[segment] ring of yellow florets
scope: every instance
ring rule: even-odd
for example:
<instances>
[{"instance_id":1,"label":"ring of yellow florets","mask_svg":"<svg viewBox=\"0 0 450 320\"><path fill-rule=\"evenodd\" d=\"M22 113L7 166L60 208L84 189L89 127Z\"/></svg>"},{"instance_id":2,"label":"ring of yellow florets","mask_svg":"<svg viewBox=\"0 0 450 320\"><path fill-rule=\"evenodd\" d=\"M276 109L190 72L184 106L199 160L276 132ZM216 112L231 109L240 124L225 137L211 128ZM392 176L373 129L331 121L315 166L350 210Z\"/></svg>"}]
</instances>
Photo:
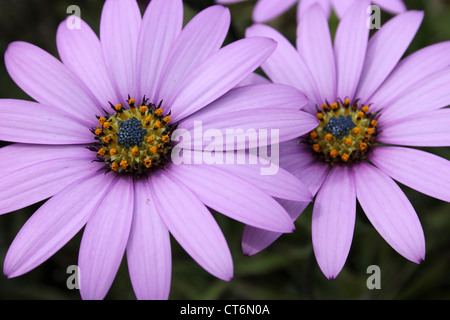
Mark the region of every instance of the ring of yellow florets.
<instances>
[{"instance_id":1,"label":"ring of yellow florets","mask_svg":"<svg viewBox=\"0 0 450 320\"><path fill-rule=\"evenodd\" d=\"M125 108L120 104L111 106L116 113L111 114L106 111L104 116L97 116L99 125L91 129L95 136L96 142L89 149L97 153L97 160L105 163L104 169L108 172L113 171L122 174L131 175L135 177L146 176L149 172L166 166L171 148L171 134L174 129L170 122L170 115L164 115L161 105L157 106L150 103L144 98L142 103L138 107L134 99L129 98L127 102L129 107Z\"/></svg>"},{"instance_id":2,"label":"ring of yellow florets","mask_svg":"<svg viewBox=\"0 0 450 320\"><path fill-rule=\"evenodd\" d=\"M350 165L365 159L367 154L375 144L375 138L377 134L377 114L370 113L370 107L366 105L359 105L358 101L352 104L348 98L344 102L340 101L331 104L327 103L322 105L321 109L317 108L317 117L320 122L319 126L309 134L308 140L314 154L324 161L332 166L339 164L346 164Z\"/></svg>"}]
</instances>

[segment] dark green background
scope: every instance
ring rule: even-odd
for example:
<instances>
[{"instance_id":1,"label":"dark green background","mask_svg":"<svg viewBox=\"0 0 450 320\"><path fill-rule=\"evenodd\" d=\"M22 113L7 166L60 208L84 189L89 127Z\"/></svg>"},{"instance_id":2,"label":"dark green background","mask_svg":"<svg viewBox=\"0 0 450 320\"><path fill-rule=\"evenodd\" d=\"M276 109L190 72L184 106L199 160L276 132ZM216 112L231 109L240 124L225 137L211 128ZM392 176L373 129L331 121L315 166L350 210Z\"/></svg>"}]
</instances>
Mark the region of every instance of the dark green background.
<instances>
[{"instance_id":1,"label":"dark green background","mask_svg":"<svg viewBox=\"0 0 450 320\"><path fill-rule=\"evenodd\" d=\"M336 280L327 280L319 269L313 254L311 240L311 205L297 221L295 233L283 236L267 250L252 257L244 257L241 252L240 243L243 225L218 214L215 215L230 246L235 266L234 279L230 282L221 281L208 274L187 255L176 242L172 240L173 263L171 299L381 299L450 299L450 204L430 198L404 186L405 192L417 211L425 233L427 250L426 260L420 265L407 261L387 245L370 224L359 207L353 243L346 265ZM82 17L98 32L102 1L94 0L63 1L37 0L18 1L14 0L1 0L0 5L0 49L2 56L9 42L19 40L31 42L57 56L55 37L58 24L65 18L67 6L74 4L80 6ZM13 279L0 275L0 299L80 299L78 291L66 289L66 270L69 265L77 264L78 250L82 232L50 259L26 275ZM438 0L405 0L409 9L424 10L426 14L422 27L408 51L413 52L425 46L442 41L450 40L450 1ZM23 224L42 203L15 212L0 216L0 266L2 266L8 247ZM251 24L251 13L255 0L246 3L231 5L232 25L227 42L243 38L245 28ZM130 282L125 258L106 299L135 299ZM1 58L0 69L0 98L30 99L9 78ZM294 43L296 24L295 8L270 23ZM366 272L368 265L378 265L381 269L381 290L369 290L366 285L368 276ZM201 9L213 4L212 0L185 0L185 23ZM450 160L450 148L429 148L433 152ZM338 20L333 16L330 23L334 31ZM148 1L140 1L143 11ZM390 15L383 15L384 22L389 19Z\"/></svg>"}]
</instances>

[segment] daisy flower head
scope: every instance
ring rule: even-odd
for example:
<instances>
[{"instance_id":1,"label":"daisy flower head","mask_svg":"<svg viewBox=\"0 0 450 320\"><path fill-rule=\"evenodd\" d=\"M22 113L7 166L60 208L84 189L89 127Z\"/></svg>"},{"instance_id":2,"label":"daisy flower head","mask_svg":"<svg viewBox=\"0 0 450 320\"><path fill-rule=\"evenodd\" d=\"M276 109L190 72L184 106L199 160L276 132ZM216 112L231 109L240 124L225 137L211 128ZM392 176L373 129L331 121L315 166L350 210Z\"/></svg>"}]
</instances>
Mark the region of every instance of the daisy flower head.
<instances>
[{"instance_id":1,"label":"daisy flower head","mask_svg":"<svg viewBox=\"0 0 450 320\"><path fill-rule=\"evenodd\" d=\"M300 89L308 95L311 102L306 109L320 120L320 125L309 134L280 145L280 164L302 180L316 196L312 216L312 243L317 262L327 278L334 278L340 273L348 256L353 236L357 200L374 227L390 246L407 259L419 264L425 257L425 242L423 229L414 208L394 180L425 194L444 201L450 201L450 162L433 154L410 147L434 147L450 145L450 111L446 106L450 104L450 42L444 42L427 47L402 59L423 20L423 12L409 11L399 14L386 23L369 40L369 31L366 25L368 0L353 5L340 21L333 43L330 34L326 14L319 5L311 6L298 24L297 48L275 30L265 25L254 25L247 30L247 36L263 35L275 39L278 44L276 52L261 66L273 82L289 84ZM243 239L243 250L250 255L260 251L272 243L280 234L258 230L247 226ZM297 218L307 205L288 203L287 208L293 219Z\"/></svg>"},{"instance_id":2,"label":"daisy flower head","mask_svg":"<svg viewBox=\"0 0 450 320\"><path fill-rule=\"evenodd\" d=\"M306 201L313 198L304 185L283 169L265 180L273 189L289 191L281 194L264 185L256 187L261 175L254 170L244 170L242 166L174 165L170 155L177 144L174 138L177 127L190 131L193 118L220 131L233 126L272 129L280 128L279 141L295 138L296 128L303 126L305 133L317 126L318 121L298 108L307 103L306 95L286 85L265 84L238 88L237 84L246 79L274 51L276 44L272 39L257 37L241 40L222 47L230 22L229 10L217 4L198 13L183 29L183 4L181 0L152 0L142 17L136 0L106 0L102 10L99 38L87 24L80 20L80 28L68 28L67 20L61 23L57 32L57 48L61 61L32 44L20 42L10 44L5 54L5 65L14 82L36 102L8 99L0 99L0 139L16 143L0 149L2 165L1 176L4 187L0 193L1 215L49 198L22 227L8 250L4 264L4 274L10 278L27 273L48 259L84 227L78 260L80 292L83 299L102 299L107 295L125 252L134 291L138 299L167 299L170 291L171 269L170 233L190 256L209 273L223 280L230 280L233 274L231 254L223 234L207 206L236 220L259 228L281 232L291 232L294 227L289 215L272 196ZM277 108L260 91L271 97L279 97ZM295 191L303 187L306 193L299 197Z\"/></svg>"},{"instance_id":3,"label":"daisy flower head","mask_svg":"<svg viewBox=\"0 0 450 320\"><path fill-rule=\"evenodd\" d=\"M258 0L253 11L253 21L256 23L264 23L274 19L283 14L297 3L297 16L298 18L302 17L309 7L316 4L320 5L327 15L328 17L331 13L332 9L336 12L337 16L341 18L350 7L360 0ZM392 14L397 14L405 11L406 7L403 0L372 0L371 4L375 5ZM217 3L224 4L236 3L246 1L244 0L216 0Z\"/></svg>"}]
</instances>

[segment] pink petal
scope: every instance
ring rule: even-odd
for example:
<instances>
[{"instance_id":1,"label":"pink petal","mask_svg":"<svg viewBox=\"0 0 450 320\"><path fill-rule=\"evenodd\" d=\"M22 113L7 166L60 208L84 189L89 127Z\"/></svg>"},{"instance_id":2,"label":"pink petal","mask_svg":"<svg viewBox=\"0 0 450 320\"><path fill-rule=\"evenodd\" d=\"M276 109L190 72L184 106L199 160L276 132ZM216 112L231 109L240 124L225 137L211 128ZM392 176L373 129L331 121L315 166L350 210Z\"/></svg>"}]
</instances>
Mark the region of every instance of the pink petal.
<instances>
[{"instance_id":1,"label":"pink petal","mask_svg":"<svg viewBox=\"0 0 450 320\"><path fill-rule=\"evenodd\" d=\"M159 92L158 91L159 100L163 100L166 104L171 105L175 93L185 77L209 57L218 51L224 41L230 25L230 15L229 10L221 6L215 6L209 7L198 14L188 23L172 46L164 68L162 73Z\"/></svg>"},{"instance_id":2,"label":"pink petal","mask_svg":"<svg viewBox=\"0 0 450 320\"><path fill-rule=\"evenodd\" d=\"M136 0L109 0L104 3L101 17L100 30L100 35L101 45L105 62L119 98L125 101L129 95L139 100L137 89L136 78L136 54L138 47L138 37L141 24L141 14Z\"/></svg>"},{"instance_id":3,"label":"pink petal","mask_svg":"<svg viewBox=\"0 0 450 320\"><path fill-rule=\"evenodd\" d=\"M69 185L59 192L38 209L25 224L15 238L9 249L5 259L4 272L9 278L19 276L33 269L45 261L62 247L74 236L81 230L97 207L111 183L111 179L107 176L91 171L89 175Z\"/></svg>"},{"instance_id":4,"label":"pink petal","mask_svg":"<svg viewBox=\"0 0 450 320\"><path fill-rule=\"evenodd\" d=\"M294 139L286 142L280 143L280 167L284 168L290 172L293 172L307 165L309 165L316 161L315 157L313 156L311 147L303 143L300 143L298 139Z\"/></svg>"},{"instance_id":5,"label":"pink petal","mask_svg":"<svg viewBox=\"0 0 450 320\"><path fill-rule=\"evenodd\" d=\"M316 4L320 5L323 11L327 17L329 17L331 12L331 5L330 0L300 0L299 3L297 11L298 22L301 18L309 8L310 7ZM345 3L345 0L337 0L341 2L344 1Z\"/></svg>"},{"instance_id":6,"label":"pink petal","mask_svg":"<svg viewBox=\"0 0 450 320\"><path fill-rule=\"evenodd\" d=\"M425 243L424 234L420 222L414 209L408 199L395 182L380 170L366 163L362 163L352 169L355 181L357 193L357 198L370 222L385 240L399 253L406 258L414 262L418 263L425 259Z\"/></svg>"},{"instance_id":7,"label":"pink petal","mask_svg":"<svg viewBox=\"0 0 450 320\"><path fill-rule=\"evenodd\" d=\"M171 278L171 268L172 264L171 255L170 235L166 227L160 217L151 194L147 180L142 179L134 182L135 192L134 209L131 229L126 251L129 271L133 289L138 299L153 300L163 300L168 299L170 290Z\"/></svg>"},{"instance_id":8,"label":"pink petal","mask_svg":"<svg viewBox=\"0 0 450 320\"><path fill-rule=\"evenodd\" d=\"M276 110L279 108L286 109L299 110L308 103L307 97L300 91L292 87L285 85L266 83L267 84L250 85L231 89L231 90L204 108L182 120L179 127L182 128L192 128L195 121L199 121L206 122L222 116L227 113L234 112L240 112L248 110L256 110L264 108Z\"/></svg>"},{"instance_id":9,"label":"pink petal","mask_svg":"<svg viewBox=\"0 0 450 320\"><path fill-rule=\"evenodd\" d=\"M228 164L225 160L223 165L216 165L219 167L235 175L243 178L265 192L274 197L288 200L310 202L312 199L312 194L303 183L289 172L280 167L276 167L276 163L272 163L271 171L276 174L263 174L261 169L264 159L248 153L248 162L242 164L235 162L237 164Z\"/></svg>"},{"instance_id":10,"label":"pink petal","mask_svg":"<svg viewBox=\"0 0 450 320\"><path fill-rule=\"evenodd\" d=\"M315 256L320 268L328 279L335 279L342 269L346 261L352 242L356 216L356 193L355 186L349 167L334 167L331 171L318 193L314 206L312 220L312 239Z\"/></svg>"},{"instance_id":11,"label":"pink petal","mask_svg":"<svg viewBox=\"0 0 450 320\"><path fill-rule=\"evenodd\" d=\"M377 147L370 156L370 160L380 169L394 179L407 186L428 195L445 201L450 202L450 162L445 159L423 151L408 148L398 147Z\"/></svg>"},{"instance_id":12,"label":"pink petal","mask_svg":"<svg viewBox=\"0 0 450 320\"><path fill-rule=\"evenodd\" d=\"M204 165L173 165L170 169L170 173L176 177L195 193L200 200L207 206L233 219L256 227L273 231L284 232L293 232L294 226L288 215L276 201L263 191L244 179L227 171L214 166Z\"/></svg>"},{"instance_id":13,"label":"pink petal","mask_svg":"<svg viewBox=\"0 0 450 320\"><path fill-rule=\"evenodd\" d=\"M390 104L386 106L380 115L380 120L386 126L397 123L403 119L415 114L437 110L450 104L450 67L447 67L427 77L411 86L399 96Z\"/></svg>"},{"instance_id":14,"label":"pink petal","mask_svg":"<svg viewBox=\"0 0 450 320\"><path fill-rule=\"evenodd\" d=\"M354 96L361 74L364 64L368 39L369 35L369 30L366 26L366 22L369 17L367 13L367 7L371 4L369 0L357 1L346 13L339 24L334 41L334 45L336 61L337 77L337 96L343 99L348 98L354 102Z\"/></svg>"},{"instance_id":15,"label":"pink petal","mask_svg":"<svg viewBox=\"0 0 450 320\"><path fill-rule=\"evenodd\" d=\"M394 123L390 123L385 126L380 122L381 131L377 139L380 142L390 144L417 146L425 147L430 146L450 146L450 109L442 109L429 112L424 112L410 116Z\"/></svg>"},{"instance_id":16,"label":"pink petal","mask_svg":"<svg viewBox=\"0 0 450 320\"><path fill-rule=\"evenodd\" d=\"M258 74L254 72L255 73L251 73L248 77L243 80L237 85L234 87L236 88L244 86L252 85L265 84L271 83L271 81L265 77Z\"/></svg>"},{"instance_id":17,"label":"pink petal","mask_svg":"<svg viewBox=\"0 0 450 320\"><path fill-rule=\"evenodd\" d=\"M342 18L351 6L355 0L331 0L334 10L339 18Z\"/></svg>"},{"instance_id":18,"label":"pink petal","mask_svg":"<svg viewBox=\"0 0 450 320\"><path fill-rule=\"evenodd\" d=\"M64 158L59 158L40 161L39 160L31 161L23 167L14 171L10 171L2 176L0 198L0 214L11 212L48 198L54 195L71 183L86 176L98 171L101 167L98 163L92 163L93 157L72 155ZM38 146L32 152L39 152Z\"/></svg>"},{"instance_id":19,"label":"pink petal","mask_svg":"<svg viewBox=\"0 0 450 320\"><path fill-rule=\"evenodd\" d=\"M242 240L242 248L244 255L249 256L255 255L268 247L285 233L275 232L257 228L249 225L246 225L244 229ZM279 199L277 200L280 204L286 211L291 217L294 222L305 209L309 204L309 203L293 201Z\"/></svg>"},{"instance_id":20,"label":"pink petal","mask_svg":"<svg viewBox=\"0 0 450 320\"><path fill-rule=\"evenodd\" d=\"M368 44L366 59L356 96L361 99L364 103L368 103L369 97L378 89L398 63L410 44L418 29L424 16L423 12L415 11L409 11L396 16L381 27L370 40Z\"/></svg>"},{"instance_id":21,"label":"pink petal","mask_svg":"<svg viewBox=\"0 0 450 320\"><path fill-rule=\"evenodd\" d=\"M263 36L274 39L277 43L277 47L275 51L261 66L263 70L273 82L292 86L300 90L307 95L310 101L309 110L315 110L315 105L322 103L313 75L304 60L295 48L284 36L274 29L268 26L259 24L256 24L246 29L246 37L259 36Z\"/></svg>"},{"instance_id":22,"label":"pink petal","mask_svg":"<svg viewBox=\"0 0 450 320\"><path fill-rule=\"evenodd\" d=\"M96 300L103 299L106 295L114 279L123 257L128 240L133 213L133 184L131 179L120 177L112 184L95 211L89 219L83 234L80 246L79 261L79 276L80 292L83 299L88 300Z\"/></svg>"},{"instance_id":23,"label":"pink petal","mask_svg":"<svg viewBox=\"0 0 450 320\"><path fill-rule=\"evenodd\" d=\"M18 100L0 99L0 139L6 141L41 144L84 144L94 142L94 136L89 129L93 125L87 122L52 107L37 103L23 100Z\"/></svg>"},{"instance_id":24,"label":"pink petal","mask_svg":"<svg viewBox=\"0 0 450 320\"><path fill-rule=\"evenodd\" d=\"M226 4L230 4L235 3L246 1L247 0L216 0L216 3Z\"/></svg>"},{"instance_id":25,"label":"pink petal","mask_svg":"<svg viewBox=\"0 0 450 320\"><path fill-rule=\"evenodd\" d=\"M37 47L31 44L23 42L14 42L8 46L5 56L5 64L9 74L16 84L30 96L35 100L45 105L48 105L81 119L90 121L94 124L96 121L95 115L99 113L101 110L98 102L86 86L65 66L58 60L48 53Z\"/></svg>"},{"instance_id":26,"label":"pink petal","mask_svg":"<svg viewBox=\"0 0 450 320\"><path fill-rule=\"evenodd\" d=\"M212 102L227 92L244 79L265 61L275 49L276 43L270 39L259 37L254 37L240 40L226 46L213 55L187 76L183 82L182 89L175 99L171 107L173 121L178 121L200 109Z\"/></svg>"},{"instance_id":27,"label":"pink petal","mask_svg":"<svg viewBox=\"0 0 450 320\"><path fill-rule=\"evenodd\" d=\"M391 12L389 13L397 14L403 12L407 10L406 6L403 1L404 0L373 0L373 3L379 6L384 10Z\"/></svg>"},{"instance_id":28,"label":"pink petal","mask_svg":"<svg viewBox=\"0 0 450 320\"><path fill-rule=\"evenodd\" d=\"M222 138L224 145L219 151L230 150L240 150L249 146L265 147L271 143L270 139L259 138L259 134L262 130L266 130L268 138L273 134L277 133L279 142L290 140L307 133L317 127L318 123L317 118L308 113L291 109L271 109L259 108L255 109L233 112L223 114L220 118L214 115L210 115L203 117L201 125L186 121L179 127L188 130L192 139L191 145L197 150L212 143L202 135L195 132L199 131L206 132L215 132ZM237 141L247 141L247 144L241 143Z\"/></svg>"},{"instance_id":29,"label":"pink petal","mask_svg":"<svg viewBox=\"0 0 450 320\"><path fill-rule=\"evenodd\" d=\"M144 95L153 100L157 100L158 86L164 65L175 41L181 32L183 23L183 5L181 0L152 0L148 6L144 15L138 41L137 62L136 62L139 91L139 96ZM153 103L157 104L161 101L152 101ZM161 99L166 97L158 97Z\"/></svg>"},{"instance_id":30,"label":"pink petal","mask_svg":"<svg viewBox=\"0 0 450 320\"><path fill-rule=\"evenodd\" d=\"M316 4L308 8L308 9L300 20L297 31L297 48L304 59L315 79L320 97L324 100L319 103L319 105L323 104L327 99L330 103L336 100L336 82L337 77L335 60L331 37L327 17L320 5Z\"/></svg>"},{"instance_id":31,"label":"pink petal","mask_svg":"<svg viewBox=\"0 0 450 320\"><path fill-rule=\"evenodd\" d=\"M188 254L201 266L207 271L220 279L228 281L232 278L233 272L232 258L227 244L222 232L211 214L205 206L191 190L179 180L164 172L154 175L150 181L150 188L158 211L162 219L172 235Z\"/></svg>"},{"instance_id":32,"label":"pink petal","mask_svg":"<svg viewBox=\"0 0 450 320\"><path fill-rule=\"evenodd\" d=\"M122 99L118 98L115 91L103 58L103 54L99 39L95 33L86 22L80 19L80 29L69 29L67 23L67 19L59 25L56 37L56 41L59 55L64 65L74 73L91 91L101 104L100 106L106 108L110 102L114 104L120 103Z\"/></svg>"},{"instance_id":33,"label":"pink petal","mask_svg":"<svg viewBox=\"0 0 450 320\"><path fill-rule=\"evenodd\" d=\"M398 63L398 64L387 79L369 100L372 105L372 111L376 111L387 108L394 102L399 100L404 94L415 92L409 88L432 75L450 66L450 55L448 55L450 48L450 42L444 42L432 45L415 52ZM427 95L429 98L431 95Z\"/></svg>"},{"instance_id":34,"label":"pink petal","mask_svg":"<svg viewBox=\"0 0 450 320\"><path fill-rule=\"evenodd\" d=\"M277 17L282 14L295 4L299 0L286 0L282 1L274 0L259 0L255 6L253 13L253 20L257 23L263 23L273 19Z\"/></svg>"},{"instance_id":35,"label":"pink petal","mask_svg":"<svg viewBox=\"0 0 450 320\"><path fill-rule=\"evenodd\" d=\"M245 255L253 255L265 249L275 241L282 235L281 233L273 232L255 228L247 225L244 230L242 242L242 248ZM292 173L305 184L311 193L315 195L323 183L327 175L329 169L328 165L316 162L318 163L307 165L302 169ZM282 199L278 199L278 201L287 211L293 221L297 219L306 207L307 207L308 203L302 202L296 202Z\"/></svg>"},{"instance_id":36,"label":"pink petal","mask_svg":"<svg viewBox=\"0 0 450 320\"><path fill-rule=\"evenodd\" d=\"M37 163L52 160L68 158L85 158L90 163L94 157L91 151L83 147L67 145L42 145L20 144L12 144L0 149L0 166L2 169L0 175L2 177L13 172L20 170ZM26 157L22 156L26 153Z\"/></svg>"}]
</instances>

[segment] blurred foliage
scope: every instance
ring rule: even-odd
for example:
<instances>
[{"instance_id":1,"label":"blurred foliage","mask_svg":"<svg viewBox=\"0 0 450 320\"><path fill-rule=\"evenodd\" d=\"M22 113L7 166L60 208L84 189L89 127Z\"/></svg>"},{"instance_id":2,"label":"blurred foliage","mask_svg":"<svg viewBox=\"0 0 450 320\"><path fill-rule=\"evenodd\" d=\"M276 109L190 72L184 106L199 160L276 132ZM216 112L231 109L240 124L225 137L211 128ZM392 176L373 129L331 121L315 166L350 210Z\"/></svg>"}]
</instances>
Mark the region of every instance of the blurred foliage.
<instances>
[{"instance_id":1,"label":"blurred foliage","mask_svg":"<svg viewBox=\"0 0 450 320\"><path fill-rule=\"evenodd\" d=\"M252 257L243 256L240 245L243 225L216 213L215 215L231 248L235 267L234 278L230 283L218 280L199 267L182 249L176 241L172 241L173 265L171 299L384 299L450 299L450 293L450 204L439 201L402 186L417 211L425 233L427 249L426 259L420 266L408 261L395 252L379 235L370 224L359 206L352 247L346 265L336 280L326 280L315 261L311 241L311 205L296 222L297 230L292 234L284 235L268 249ZM0 52L4 53L9 43L19 40L30 42L57 56L55 36L58 25L66 16L67 7L74 4L80 6L83 19L98 32L103 1L93 0L29 0L25 1L1 0L0 5ZM45 263L21 277L10 279L0 275L0 299L80 299L79 292L66 288L67 266L77 264L78 252L82 231L77 236ZM425 10L426 14L421 28L409 49L408 54L436 42L450 40L450 0L405 0L409 9ZM42 203L34 205L0 217L0 266L2 266L8 247L23 224ZM229 6L232 14L232 25L227 41L234 41L244 36L245 30L251 23L251 13L255 0ZM135 299L130 282L125 258L106 299ZM0 98L30 99L11 81L2 62L0 66ZM295 8L269 24L282 32L290 41L294 42L296 26ZM213 0L185 0L185 21L189 21L198 11L213 4ZM369 290L366 285L368 276L366 272L369 265L378 265L381 269L381 290ZM428 150L450 160L450 148L436 148ZM337 24L337 17L332 17L330 23L334 29ZM140 2L143 11L149 0ZM385 14L384 19L391 17Z\"/></svg>"}]
</instances>

